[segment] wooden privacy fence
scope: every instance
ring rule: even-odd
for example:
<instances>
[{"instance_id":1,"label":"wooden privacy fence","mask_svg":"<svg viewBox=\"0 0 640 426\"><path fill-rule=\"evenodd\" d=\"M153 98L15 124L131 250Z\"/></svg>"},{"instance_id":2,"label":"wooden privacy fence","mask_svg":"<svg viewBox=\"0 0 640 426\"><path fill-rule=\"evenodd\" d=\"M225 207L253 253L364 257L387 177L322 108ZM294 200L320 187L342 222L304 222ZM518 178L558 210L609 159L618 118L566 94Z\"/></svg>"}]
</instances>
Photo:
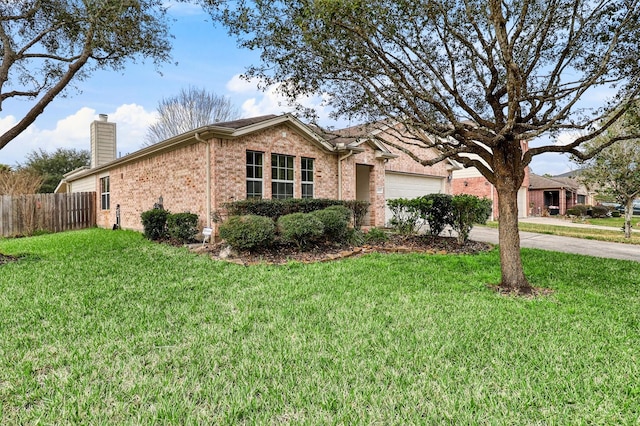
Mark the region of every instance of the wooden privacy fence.
<instances>
[{"instance_id":1,"label":"wooden privacy fence","mask_svg":"<svg viewBox=\"0 0 640 426\"><path fill-rule=\"evenodd\" d=\"M0 195L0 236L7 237L33 234L36 231L42 230L52 232L58 232L92 227L96 225L96 192L80 192L78 193L48 194L20 195L15 196L7 195Z\"/></svg>"}]
</instances>

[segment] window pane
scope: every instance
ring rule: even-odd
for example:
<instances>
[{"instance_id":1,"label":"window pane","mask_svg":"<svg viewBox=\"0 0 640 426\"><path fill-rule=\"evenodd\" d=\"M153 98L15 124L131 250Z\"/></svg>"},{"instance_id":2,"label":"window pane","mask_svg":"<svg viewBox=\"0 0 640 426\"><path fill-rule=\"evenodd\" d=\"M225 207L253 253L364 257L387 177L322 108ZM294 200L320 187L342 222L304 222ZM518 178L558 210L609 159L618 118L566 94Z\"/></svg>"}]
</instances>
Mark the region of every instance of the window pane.
<instances>
[{"instance_id":1,"label":"window pane","mask_svg":"<svg viewBox=\"0 0 640 426\"><path fill-rule=\"evenodd\" d=\"M292 156L277 154L272 154L272 198L293 198L294 167L294 157Z\"/></svg>"},{"instance_id":2,"label":"window pane","mask_svg":"<svg viewBox=\"0 0 640 426\"><path fill-rule=\"evenodd\" d=\"M313 185L311 184L302 184L302 198L313 198Z\"/></svg>"},{"instance_id":3,"label":"window pane","mask_svg":"<svg viewBox=\"0 0 640 426\"><path fill-rule=\"evenodd\" d=\"M246 151L246 186L247 198L262 198L262 173L263 153L255 151Z\"/></svg>"}]
</instances>

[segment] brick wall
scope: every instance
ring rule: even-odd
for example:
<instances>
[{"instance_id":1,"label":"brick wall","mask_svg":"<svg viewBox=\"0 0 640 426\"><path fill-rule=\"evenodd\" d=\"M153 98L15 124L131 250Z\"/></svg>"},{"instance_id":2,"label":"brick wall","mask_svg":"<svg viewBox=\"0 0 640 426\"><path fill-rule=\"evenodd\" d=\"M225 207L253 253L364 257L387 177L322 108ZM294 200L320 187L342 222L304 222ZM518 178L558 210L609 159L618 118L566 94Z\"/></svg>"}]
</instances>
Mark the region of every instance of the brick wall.
<instances>
[{"instance_id":1,"label":"brick wall","mask_svg":"<svg viewBox=\"0 0 640 426\"><path fill-rule=\"evenodd\" d=\"M314 158L314 198L337 198L337 158L334 154L328 153L308 140L287 125L281 125L273 128L263 130L235 140L215 140L212 148L213 162L213 176L215 191L214 207L219 210L224 203L246 198L246 150L264 152L263 179L263 197L268 199L272 197L271 182L271 154L281 154L294 156L294 198L301 198L301 157Z\"/></svg>"},{"instance_id":2,"label":"brick wall","mask_svg":"<svg viewBox=\"0 0 640 426\"><path fill-rule=\"evenodd\" d=\"M141 213L152 208L162 195L164 208L174 213L189 212L197 214L200 219L200 226L204 226L206 221L206 168L205 145L199 142L170 151L161 153L133 162L128 163L110 170L111 202L111 209L98 218L98 226L111 227L115 221L116 204L120 205L122 228L142 230Z\"/></svg>"}]
</instances>

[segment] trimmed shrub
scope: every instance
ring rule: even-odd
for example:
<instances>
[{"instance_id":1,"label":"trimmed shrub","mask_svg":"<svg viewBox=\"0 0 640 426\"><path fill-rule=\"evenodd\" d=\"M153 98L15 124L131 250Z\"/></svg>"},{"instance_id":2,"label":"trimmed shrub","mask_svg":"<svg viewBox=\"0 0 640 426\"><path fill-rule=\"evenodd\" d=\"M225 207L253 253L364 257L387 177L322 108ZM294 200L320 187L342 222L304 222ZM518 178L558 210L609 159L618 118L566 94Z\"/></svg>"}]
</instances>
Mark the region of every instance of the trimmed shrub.
<instances>
[{"instance_id":1,"label":"trimmed shrub","mask_svg":"<svg viewBox=\"0 0 640 426\"><path fill-rule=\"evenodd\" d=\"M270 218L256 215L246 215L242 216L232 216L226 221L221 224L219 230L220 237L228 243L233 249L244 251L253 251L270 246L273 242L275 237L275 224Z\"/></svg>"},{"instance_id":2,"label":"trimmed shrub","mask_svg":"<svg viewBox=\"0 0 640 426\"><path fill-rule=\"evenodd\" d=\"M587 216L587 211L591 208L587 206L582 204L577 204L570 209L566 210L568 214L572 214L576 216ZM577 212L577 214L575 213L569 213L569 211Z\"/></svg>"},{"instance_id":3,"label":"trimmed shrub","mask_svg":"<svg viewBox=\"0 0 640 426\"><path fill-rule=\"evenodd\" d=\"M492 202L488 199L466 194L452 196L452 212L450 224L458 234L457 240L459 244L465 243L468 239L469 235L474 223L484 224L490 218Z\"/></svg>"},{"instance_id":4,"label":"trimmed shrub","mask_svg":"<svg viewBox=\"0 0 640 426\"><path fill-rule=\"evenodd\" d=\"M420 197L419 196L417 207L420 213L420 217L429 223L429 234L433 236L438 236L445 228L451 220L452 202L451 204L452 196L447 194L430 194Z\"/></svg>"},{"instance_id":5,"label":"trimmed shrub","mask_svg":"<svg viewBox=\"0 0 640 426\"><path fill-rule=\"evenodd\" d=\"M334 208L328 208L321 210L314 211L308 214L313 215L321 221L323 225L324 235L329 239L339 242L344 241L348 227L349 220L351 213L348 209L342 206L334 206Z\"/></svg>"},{"instance_id":6,"label":"trimmed shrub","mask_svg":"<svg viewBox=\"0 0 640 426\"><path fill-rule=\"evenodd\" d=\"M610 211L606 206L597 205L592 207L592 217L595 218L604 218L608 216Z\"/></svg>"},{"instance_id":7,"label":"trimmed shrub","mask_svg":"<svg viewBox=\"0 0 640 426\"><path fill-rule=\"evenodd\" d=\"M168 210L154 208L150 210L143 212L141 216L145 237L151 240L159 240L165 238L167 235L167 219L170 214Z\"/></svg>"},{"instance_id":8,"label":"trimmed shrub","mask_svg":"<svg viewBox=\"0 0 640 426\"><path fill-rule=\"evenodd\" d=\"M170 237L183 243L188 243L194 241L198 231L197 224L198 226L198 216L194 213L183 213L169 214L167 218L167 231Z\"/></svg>"},{"instance_id":9,"label":"trimmed shrub","mask_svg":"<svg viewBox=\"0 0 640 426\"><path fill-rule=\"evenodd\" d=\"M581 210L574 207L566 210L566 214L570 216L581 216Z\"/></svg>"},{"instance_id":10,"label":"trimmed shrub","mask_svg":"<svg viewBox=\"0 0 640 426\"><path fill-rule=\"evenodd\" d=\"M351 210L347 207L344 205L340 204L336 204L328 207L322 210L324 210L335 211L341 214L348 223L352 220L353 214L352 210Z\"/></svg>"},{"instance_id":11,"label":"trimmed shrub","mask_svg":"<svg viewBox=\"0 0 640 426\"><path fill-rule=\"evenodd\" d=\"M293 213L279 217L277 224L278 231L282 241L296 244L300 249L304 249L311 242L317 239L323 235L324 231L323 223L319 218L312 214L304 213Z\"/></svg>"},{"instance_id":12,"label":"trimmed shrub","mask_svg":"<svg viewBox=\"0 0 640 426\"><path fill-rule=\"evenodd\" d=\"M364 241L369 244L383 243L389 240L388 235L381 229L373 227L364 236Z\"/></svg>"}]
</instances>

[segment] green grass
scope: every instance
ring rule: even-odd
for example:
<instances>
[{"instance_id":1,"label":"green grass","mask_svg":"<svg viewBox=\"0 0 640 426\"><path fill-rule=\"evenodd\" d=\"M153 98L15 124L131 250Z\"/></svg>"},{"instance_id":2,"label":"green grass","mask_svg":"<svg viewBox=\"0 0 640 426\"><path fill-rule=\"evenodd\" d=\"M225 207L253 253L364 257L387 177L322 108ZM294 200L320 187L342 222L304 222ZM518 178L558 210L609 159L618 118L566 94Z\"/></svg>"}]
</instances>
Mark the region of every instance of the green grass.
<instances>
[{"instance_id":1,"label":"green grass","mask_svg":"<svg viewBox=\"0 0 640 426\"><path fill-rule=\"evenodd\" d=\"M530 300L496 295L485 286L500 280L497 251L472 256L372 255L330 263L244 267L211 260L182 249L149 243L135 232L92 230L0 241L0 252L24 256L19 262L0 266L0 423L5 424L501 424L636 424L640 419L640 271L637 263L523 249L525 269L533 285L554 289L553 296Z\"/></svg>"},{"instance_id":2,"label":"green grass","mask_svg":"<svg viewBox=\"0 0 640 426\"><path fill-rule=\"evenodd\" d=\"M590 218L586 220L586 223L594 225L604 226L608 226L619 230L623 228L625 219L622 217L610 217L608 218ZM640 227L640 216L632 216L631 224L635 227Z\"/></svg>"},{"instance_id":3,"label":"green grass","mask_svg":"<svg viewBox=\"0 0 640 426\"><path fill-rule=\"evenodd\" d=\"M520 231L562 236L588 239L602 241L614 242L630 244L640 244L640 233L634 232L629 239L625 238L622 230L612 227L611 230L605 229L598 229L574 227L558 225L550 225L537 223L523 222L519 222L518 226ZM496 228L499 226L497 221L487 222L485 226Z\"/></svg>"}]
</instances>

